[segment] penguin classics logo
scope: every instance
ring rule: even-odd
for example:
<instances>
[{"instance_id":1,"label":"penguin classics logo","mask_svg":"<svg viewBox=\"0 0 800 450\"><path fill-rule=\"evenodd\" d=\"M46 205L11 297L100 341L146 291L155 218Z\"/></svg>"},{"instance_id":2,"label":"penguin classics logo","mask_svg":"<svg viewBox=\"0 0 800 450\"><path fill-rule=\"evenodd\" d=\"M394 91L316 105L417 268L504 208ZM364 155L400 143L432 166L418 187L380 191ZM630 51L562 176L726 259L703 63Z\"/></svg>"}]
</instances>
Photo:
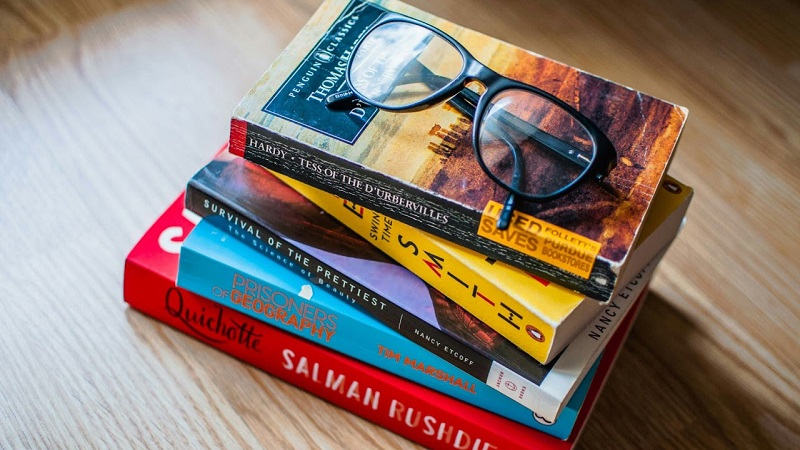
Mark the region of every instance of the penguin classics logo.
<instances>
[{"instance_id":1,"label":"penguin classics logo","mask_svg":"<svg viewBox=\"0 0 800 450\"><path fill-rule=\"evenodd\" d=\"M324 64L326 64L330 62L334 59L334 56L330 53L326 51L322 50L318 50L314 55L314 59Z\"/></svg>"}]
</instances>

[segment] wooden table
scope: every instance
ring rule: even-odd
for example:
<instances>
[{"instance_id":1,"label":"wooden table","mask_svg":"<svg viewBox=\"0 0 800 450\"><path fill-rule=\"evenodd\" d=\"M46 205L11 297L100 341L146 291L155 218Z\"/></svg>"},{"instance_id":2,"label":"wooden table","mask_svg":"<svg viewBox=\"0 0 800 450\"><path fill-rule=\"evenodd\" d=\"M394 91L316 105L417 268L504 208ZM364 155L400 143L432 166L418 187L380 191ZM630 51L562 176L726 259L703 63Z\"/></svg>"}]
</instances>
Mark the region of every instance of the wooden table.
<instances>
[{"instance_id":1,"label":"wooden table","mask_svg":"<svg viewBox=\"0 0 800 450\"><path fill-rule=\"evenodd\" d=\"M129 249L202 164L227 139L229 115L236 103L314 11L320 0L209 1L9 0L0 3L0 206L0 302L0 448L45 447L319 447L323 448L410 447L407 441L260 372L127 308L121 294L123 261ZM697 189L686 228L659 269L649 297L579 444L584 448L660 447L741 448L768 447L800 448L800 238L800 7L787 0L704 2L695 0L594 2L440 1L409 1L429 11L618 82L688 107L691 115L669 173Z\"/></svg>"}]
</instances>

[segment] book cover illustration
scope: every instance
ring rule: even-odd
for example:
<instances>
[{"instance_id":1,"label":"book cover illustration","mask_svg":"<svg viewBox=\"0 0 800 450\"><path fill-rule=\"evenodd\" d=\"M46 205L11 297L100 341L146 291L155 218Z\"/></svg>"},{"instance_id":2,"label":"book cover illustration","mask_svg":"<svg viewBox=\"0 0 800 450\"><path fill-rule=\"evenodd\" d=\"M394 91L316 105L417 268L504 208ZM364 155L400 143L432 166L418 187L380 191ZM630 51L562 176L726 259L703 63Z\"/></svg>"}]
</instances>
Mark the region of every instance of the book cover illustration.
<instances>
[{"instance_id":1,"label":"book cover illustration","mask_svg":"<svg viewBox=\"0 0 800 450\"><path fill-rule=\"evenodd\" d=\"M181 195L155 222L130 252L125 261L123 295L130 307L217 349L413 441L430 448L448 448L511 449L533 447L547 449L569 449L575 444L606 378L632 318L626 319L620 331L612 339L599 365L568 438L563 440L452 398L282 331L274 327L175 286L180 244L193 227L194 223L182 214L183 200Z\"/></svg>"},{"instance_id":2,"label":"book cover illustration","mask_svg":"<svg viewBox=\"0 0 800 450\"><path fill-rule=\"evenodd\" d=\"M573 421L581 400L574 395L584 383L589 383L605 345L634 305L634 301L645 288L651 272L643 271L639 278L627 286L623 296L618 296L603 315L577 339L572 352L569 347L538 388L515 374L494 366L491 374L492 384L485 384L406 338L362 311L344 302L326 290L312 284L304 277L293 272L280 262L274 252L270 255L252 246L245 236L235 237L214 226L214 216L202 220L183 242L180 255L177 286L220 303L293 334L313 341L354 358L524 424L538 428L551 426L550 433L561 436ZM591 361L585 361L585 348L591 348Z\"/></svg>"},{"instance_id":3,"label":"book cover illustration","mask_svg":"<svg viewBox=\"0 0 800 450\"><path fill-rule=\"evenodd\" d=\"M423 279L539 362L549 363L587 323L596 317L603 307L600 303L522 270L491 259L339 197L275 172L276 177L296 190L361 236ZM629 270L637 272L660 252L669 246L678 233L693 193L691 188L666 175L653 201L653 212L646 220L640 237L636 244Z\"/></svg>"},{"instance_id":4,"label":"book cover illustration","mask_svg":"<svg viewBox=\"0 0 800 450\"><path fill-rule=\"evenodd\" d=\"M396 1L327 0L234 111L231 126L231 151L283 174L345 198L496 259L521 268L602 301L609 301L620 287L617 278L623 268L657 188L667 168L687 116L688 110L449 22ZM379 112L373 107L362 103L348 111L332 111L324 105L326 96L346 89L345 73L353 46L364 31L386 11L395 11L439 27L461 43L479 60L499 73L550 92L585 115L607 135L617 152L617 165L602 182L588 181L562 198L541 203L519 202L509 230L497 230L493 210L504 201L507 194L482 171L472 150L470 121L447 103L414 113Z\"/></svg>"}]
</instances>

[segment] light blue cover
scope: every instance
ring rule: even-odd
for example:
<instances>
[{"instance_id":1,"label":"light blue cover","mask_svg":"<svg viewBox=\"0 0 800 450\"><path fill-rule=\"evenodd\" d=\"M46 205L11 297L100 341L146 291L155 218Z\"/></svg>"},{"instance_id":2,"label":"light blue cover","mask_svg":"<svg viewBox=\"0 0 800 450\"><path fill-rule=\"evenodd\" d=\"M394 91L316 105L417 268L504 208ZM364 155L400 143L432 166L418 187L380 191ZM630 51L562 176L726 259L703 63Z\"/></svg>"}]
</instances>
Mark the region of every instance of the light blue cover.
<instances>
[{"instance_id":1,"label":"light blue cover","mask_svg":"<svg viewBox=\"0 0 800 450\"><path fill-rule=\"evenodd\" d=\"M549 425L538 422L531 411L482 382L410 341L354 306L290 270L273 258L284 258L272 250L263 251L250 245L253 239L235 237L218 228L208 219L203 219L184 241L181 251L177 285L269 324L396 375L562 439L569 436L595 373L599 360L595 363L555 422ZM268 311L272 317L242 305L245 291L253 298L275 298L277 303L285 303L290 296L296 307L284 308L267 308L268 302L254 300L255 309ZM400 355L399 361L379 354L379 346ZM442 372L453 377L453 383L442 379ZM421 367L435 369L432 375L420 370ZM403 364L407 357L417 362L413 365ZM277 311L286 311L286 315Z\"/></svg>"}]
</instances>

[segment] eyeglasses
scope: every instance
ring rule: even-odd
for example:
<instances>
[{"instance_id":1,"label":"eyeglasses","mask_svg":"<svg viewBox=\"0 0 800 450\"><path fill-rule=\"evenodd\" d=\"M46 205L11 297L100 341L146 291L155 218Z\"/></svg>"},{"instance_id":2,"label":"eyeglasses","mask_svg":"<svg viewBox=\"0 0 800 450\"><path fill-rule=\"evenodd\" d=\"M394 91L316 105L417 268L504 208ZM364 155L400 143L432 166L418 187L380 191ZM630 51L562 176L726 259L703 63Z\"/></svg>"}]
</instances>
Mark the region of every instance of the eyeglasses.
<instances>
[{"instance_id":1,"label":"eyeglasses","mask_svg":"<svg viewBox=\"0 0 800 450\"><path fill-rule=\"evenodd\" d=\"M602 180L616 165L616 151L606 135L591 121L570 105L546 91L501 75L479 62L455 39L429 24L394 13L388 13L371 26L353 50L345 76L351 90L333 94L327 99L328 107L337 108L356 99L383 110L398 112L415 112L446 101L473 121L472 145L479 165L492 180L509 192L497 222L497 229L507 229L514 211L517 197L531 201L544 202L566 194L587 179ZM485 87L482 96L466 86L474 81Z\"/></svg>"}]
</instances>

